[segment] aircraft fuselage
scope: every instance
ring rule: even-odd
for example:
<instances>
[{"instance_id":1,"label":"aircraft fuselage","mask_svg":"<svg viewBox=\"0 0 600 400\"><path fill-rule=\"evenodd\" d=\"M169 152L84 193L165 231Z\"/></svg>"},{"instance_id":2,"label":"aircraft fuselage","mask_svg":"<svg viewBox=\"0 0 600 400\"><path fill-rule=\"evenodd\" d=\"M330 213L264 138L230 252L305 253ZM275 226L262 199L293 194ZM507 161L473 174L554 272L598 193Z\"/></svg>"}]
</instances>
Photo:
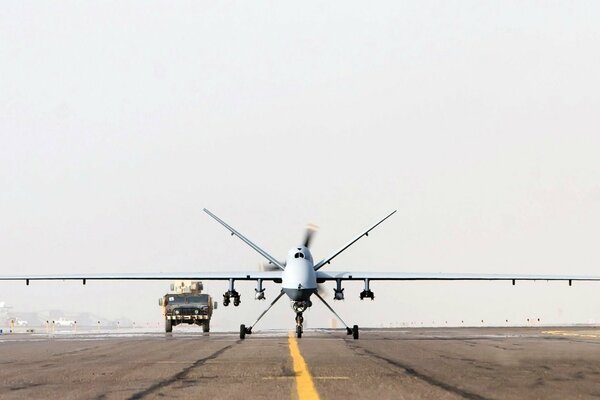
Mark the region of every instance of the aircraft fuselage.
<instances>
[{"instance_id":1,"label":"aircraft fuselage","mask_svg":"<svg viewBox=\"0 0 600 400\"><path fill-rule=\"evenodd\" d=\"M317 290L317 284L316 273L314 269L314 262L309 249L303 246L299 246L290 250L287 256L285 269L282 274L282 289L289 298L294 301L305 301L309 300L311 295Z\"/></svg>"}]
</instances>

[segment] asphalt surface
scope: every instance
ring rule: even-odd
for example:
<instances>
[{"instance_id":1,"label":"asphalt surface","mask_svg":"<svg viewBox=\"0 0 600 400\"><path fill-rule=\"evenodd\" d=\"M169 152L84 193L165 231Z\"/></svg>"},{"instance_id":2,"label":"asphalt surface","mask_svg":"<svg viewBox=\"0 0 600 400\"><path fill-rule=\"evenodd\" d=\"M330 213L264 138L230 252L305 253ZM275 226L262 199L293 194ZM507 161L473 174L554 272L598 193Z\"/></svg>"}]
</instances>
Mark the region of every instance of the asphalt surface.
<instances>
[{"instance_id":1,"label":"asphalt surface","mask_svg":"<svg viewBox=\"0 0 600 400\"><path fill-rule=\"evenodd\" d=\"M289 338L287 332L266 332L253 334L241 342L236 334L220 333L107 333L90 332L45 334L0 334L0 399L40 398L132 399L155 398L263 399L349 399L537 399L600 398L600 328L459 328L455 329L387 329L361 330L361 339L354 340L343 332L326 330L307 331L302 339Z\"/></svg>"}]
</instances>

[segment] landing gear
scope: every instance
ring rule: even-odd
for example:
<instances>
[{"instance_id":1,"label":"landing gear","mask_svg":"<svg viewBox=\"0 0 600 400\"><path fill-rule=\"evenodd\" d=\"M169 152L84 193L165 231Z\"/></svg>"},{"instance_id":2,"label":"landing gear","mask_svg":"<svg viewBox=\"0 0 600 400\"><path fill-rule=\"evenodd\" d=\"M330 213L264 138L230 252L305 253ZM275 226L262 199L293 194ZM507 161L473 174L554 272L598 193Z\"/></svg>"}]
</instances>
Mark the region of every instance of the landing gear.
<instances>
[{"instance_id":1,"label":"landing gear","mask_svg":"<svg viewBox=\"0 0 600 400\"><path fill-rule=\"evenodd\" d=\"M308 308L312 306L312 302L309 300L302 300L300 301L293 301L291 305L296 314L295 320L296 324L295 334L297 338L301 338L303 334L303 323L304 321L303 314ZM319 294L315 292L314 295L343 323L346 328L346 333L352 336L355 340L359 338L359 329L358 325L351 326L352 328L347 325L331 307ZM273 306L284 294L285 292L281 291L279 295L275 298L267 309L261 314L253 325L248 327L244 324L240 325L240 339L244 340L246 336L252 334L252 328Z\"/></svg>"},{"instance_id":2,"label":"landing gear","mask_svg":"<svg viewBox=\"0 0 600 400\"><path fill-rule=\"evenodd\" d=\"M303 329L303 313L301 312L297 312L296 317L296 336L297 338L301 338L302 337Z\"/></svg>"},{"instance_id":3,"label":"landing gear","mask_svg":"<svg viewBox=\"0 0 600 400\"><path fill-rule=\"evenodd\" d=\"M292 304L292 308L297 314L299 313L300 315L309 308L312 307L312 303L309 299L305 301L294 301Z\"/></svg>"},{"instance_id":4,"label":"landing gear","mask_svg":"<svg viewBox=\"0 0 600 400\"><path fill-rule=\"evenodd\" d=\"M282 290L279 295L275 298L267 309L261 313L261 314L253 325L247 328L244 324L240 325L240 339L244 341L246 334L252 334L252 330L253 326L257 324L259 321L273 306L284 294Z\"/></svg>"},{"instance_id":5,"label":"landing gear","mask_svg":"<svg viewBox=\"0 0 600 400\"><path fill-rule=\"evenodd\" d=\"M245 337L248 333L248 335L252 334L252 327L247 327L243 324L241 324L240 327L240 339L245 339Z\"/></svg>"},{"instance_id":6,"label":"landing gear","mask_svg":"<svg viewBox=\"0 0 600 400\"><path fill-rule=\"evenodd\" d=\"M334 314L342 323L346 328L346 331L347 335L352 335L354 339L358 339L359 337L359 329L357 325L354 325L351 329L324 299L317 293L315 293L315 296Z\"/></svg>"}]
</instances>

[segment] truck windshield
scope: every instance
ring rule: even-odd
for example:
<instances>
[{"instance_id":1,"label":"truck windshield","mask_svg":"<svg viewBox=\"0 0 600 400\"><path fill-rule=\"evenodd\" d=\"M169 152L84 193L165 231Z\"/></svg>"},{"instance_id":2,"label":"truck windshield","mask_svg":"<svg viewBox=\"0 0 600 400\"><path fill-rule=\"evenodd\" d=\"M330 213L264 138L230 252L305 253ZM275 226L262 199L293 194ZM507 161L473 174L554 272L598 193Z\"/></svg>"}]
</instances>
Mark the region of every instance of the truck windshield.
<instances>
[{"instance_id":1,"label":"truck windshield","mask_svg":"<svg viewBox=\"0 0 600 400\"><path fill-rule=\"evenodd\" d=\"M208 304L208 294L201 294L199 295L176 296L168 296L168 303L173 304L184 304L197 303L201 303Z\"/></svg>"}]
</instances>

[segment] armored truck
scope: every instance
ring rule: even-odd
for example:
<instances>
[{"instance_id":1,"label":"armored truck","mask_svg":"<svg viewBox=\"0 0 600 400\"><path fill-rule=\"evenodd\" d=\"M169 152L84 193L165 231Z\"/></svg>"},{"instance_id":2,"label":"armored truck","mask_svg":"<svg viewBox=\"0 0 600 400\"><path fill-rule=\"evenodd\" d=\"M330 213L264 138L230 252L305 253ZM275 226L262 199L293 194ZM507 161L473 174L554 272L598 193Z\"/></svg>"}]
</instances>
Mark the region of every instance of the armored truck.
<instances>
[{"instance_id":1,"label":"armored truck","mask_svg":"<svg viewBox=\"0 0 600 400\"><path fill-rule=\"evenodd\" d=\"M165 320L165 332L172 332L173 327L182 324L195 324L201 326L204 332L210 332L210 322L214 306L210 295L201 293L202 289L202 282L193 282L189 284L183 283L176 285L171 285L171 290L176 293L168 293L159 299L159 305L162 307Z\"/></svg>"}]
</instances>

